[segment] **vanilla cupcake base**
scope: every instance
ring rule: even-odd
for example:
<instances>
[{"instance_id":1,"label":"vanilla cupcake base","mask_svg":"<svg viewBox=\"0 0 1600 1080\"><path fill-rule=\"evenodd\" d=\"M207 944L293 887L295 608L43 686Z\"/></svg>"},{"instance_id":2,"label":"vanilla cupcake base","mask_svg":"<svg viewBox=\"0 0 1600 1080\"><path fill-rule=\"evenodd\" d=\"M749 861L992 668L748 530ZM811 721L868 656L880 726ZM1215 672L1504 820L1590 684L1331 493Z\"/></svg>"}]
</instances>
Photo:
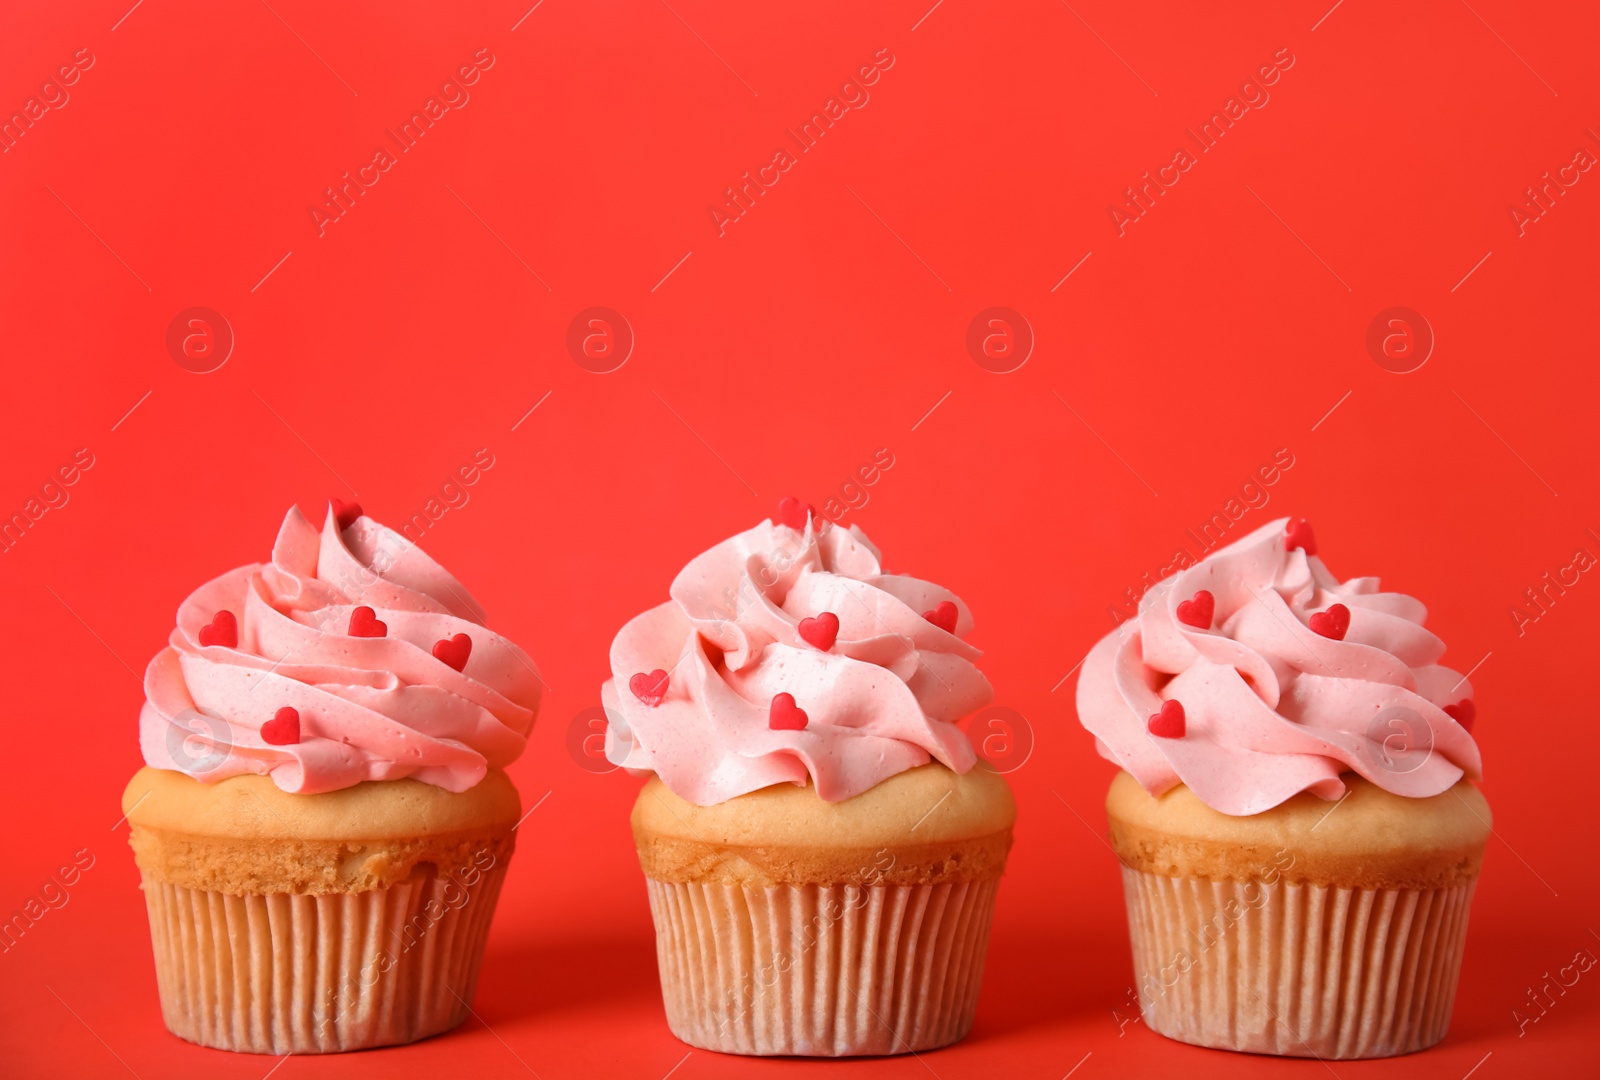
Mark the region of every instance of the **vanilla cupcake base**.
<instances>
[{"instance_id":1,"label":"vanilla cupcake base","mask_svg":"<svg viewBox=\"0 0 1600 1080\"><path fill-rule=\"evenodd\" d=\"M227 1050L279 1055L335 1052L409 1042L452 1029L466 1018L505 868L502 863L465 886L459 880L434 877L362 893L231 895L144 880L164 1022L173 1033L191 1042Z\"/></svg>"},{"instance_id":2,"label":"vanilla cupcake base","mask_svg":"<svg viewBox=\"0 0 1600 1080\"><path fill-rule=\"evenodd\" d=\"M1385 1057L1413 1052L1437 1044L1447 1032L1460 968L1474 883L1429 890L1354 889L1277 881L1272 884L1169 877L1122 868L1139 1001L1145 1023L1159 1034L1197 1045L1267 1054L1335 1059Z\"/></svg>"},{"instance_id":3,"label":"vanilla cupcake base","mask_svg":"<svg viewBox=\"0 0 1600 1080\"><path fill-rule=\"evenodd\" d=\"M1125 771L1114 779L1107 801L1111 843L1121 862L1137 989L1143 1018L1150 1029L1177 1040L1221 1049L1328 1059L1389 1057L1428 1048L1446 1035L1464 951L1469 909L1490 832L1490 811L1480 791L1467 780L1434 797L1397 796L1353 774L1344 776L1348 793L1336 804L1303 793L1260 815L1229 816L1212 809L1182 785L1153 798Z\"/></svg>"},{"instance_id":4,"label":"vanilla cupcake base","mask_svg":"<svg viewBox=\"0 0 1600 1080\"><path fill-rule=\"evenodd\" d=\"M327 793L300 795L279 791L269 777L249 775L204 784L177 772L145 768L132 779L122 800L149 917L162 1014L170 1031L189 1041L225 1050L281 1055L338 1052L414 1041L453 1028L468 1015L493 914L511 856L521 804L506 774L495 769L467 792L454 793L414 780L369 782Z\"/></svg>"},{"instance_id":5,"label":"vanilla cupcake base","mask_svg":"<svg viewBox=\"0 0 1600 1080\"><path fill-rule=\"evenodd\" d=\"M1012 841L1015 805L1004 778L981 768L958 775L941 765L931 764L897 774L852 799L825 804L810 786L776 785L710 806L692 805L653 778L633 807L632 826L652 909L665 1010L672 1033L690 1045L728 1053L828 1057L901 1054L938 1048L963 1039L973 1024L996 897Z\"/></svg>"},{"instance_id":6,"label":"vanilla cupcake base","mask_svg":"<svg viewBox=\"0 0 1600 1080\"><path fill-rule=\"evenodd\" d=\"M973 1023L998 880L903 886L749 886L648 881L664 1000L670 1029L685 1043L710 1050L751 1055L851 1056L896 1054L937 1048L964 1038Z\"/></svg>"}]
</instances>

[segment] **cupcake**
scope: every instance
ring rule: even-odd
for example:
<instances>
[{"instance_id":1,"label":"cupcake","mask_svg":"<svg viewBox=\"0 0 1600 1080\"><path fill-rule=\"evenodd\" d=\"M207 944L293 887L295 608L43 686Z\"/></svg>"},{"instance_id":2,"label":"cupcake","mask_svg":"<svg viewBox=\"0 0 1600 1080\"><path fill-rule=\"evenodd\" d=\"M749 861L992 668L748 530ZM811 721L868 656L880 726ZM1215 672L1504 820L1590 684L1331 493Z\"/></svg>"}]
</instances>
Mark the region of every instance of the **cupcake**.
<instances>
[{"instance_id":1,"label":"cupcake","mask_svg":"<svg viewBox=\"0 0 1600 1080\"><path fill-rule=\"evenodd\" d=\"M169 644L148 665L139 737L145 762L122 796L152 931L158 989L166 1026L185 1040L222 1049L275 1054L332 1052L408 1042L448 1030L465 1019L520 814L519 797L503 770L524 748L541 695L538 671L520 648L485 628L483 611L456 580L402 536L362 515L359 507L337 505L319 531L296 508L287 512L268 563L241 567L203 585L181 605Z\"/></svg>"},{"instance_id":2,"label":"cupcake","mask_svg":"<svg viewBox=\"0 0 1600 1080\"><path fill-rule=\"evenodd\" d=\"M1139 614L1096 645L1084 663L1077 694L1078 715L1104 757L1121 767L1106 799L1111 843L1121 863L1138 996L1145 1024L1172 1039L1211 1047L1289 1056L1372 1058L1413 1052L1438 1043L1446 1034L1462 958L1470 904L1490 829L1490 811L1477 786L1481 758L1470 733L1476 710L1467 678L1439 663L1445 644L1423 627L1427 609L1412 597L1380 591L1375 577L1338 581L1318 558L1310 526L1285 519L1270 524L1161 582L1141 599Z\"/></svg>"},{"instance_id":3,"label":"cupcake","mask_svg":"<svg viewBox=\"0 0 1600 1080\"><path fill-rule=\"evenodd\" d=\"M992 699L991 686L973 663L981 653L964 640L973 625L967 606L939 585L883 572L879 553L858 527L838 528L786 498L777 516L697 556L672 582L670 600L625 624L610 649L612 677L603 687L609 760L650 777L630 819L656 929L657 956L668 1023L675 1036L696 1047L740 1054L834 1056L901 1053L938 1048L963 1038L973 1021L997 887L1010 847L1016 808L1004 779L981 767L957 722Z\"/></svg>"}]
</instances>

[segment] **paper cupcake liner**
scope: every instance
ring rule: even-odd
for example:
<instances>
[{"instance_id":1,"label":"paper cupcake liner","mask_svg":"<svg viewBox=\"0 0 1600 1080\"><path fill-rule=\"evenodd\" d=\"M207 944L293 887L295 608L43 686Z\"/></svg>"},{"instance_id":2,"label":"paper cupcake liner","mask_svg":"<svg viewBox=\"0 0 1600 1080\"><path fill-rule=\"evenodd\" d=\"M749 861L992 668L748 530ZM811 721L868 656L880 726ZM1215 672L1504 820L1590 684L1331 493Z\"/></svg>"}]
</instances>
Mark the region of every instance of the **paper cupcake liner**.
<instances>
[{"instance_id":1,"label":"paper cupcake liner","mask_svg":"<svg viewBox=\"0 0 1600 1080\"><path fill-rule=\"evenodd\" d=\"M973 1021L998 883L994 880L907 886L748 886L648 881L668 1026L679 1039L696 1047L737 1054L833 1056L896 1054L945 1046L966 1036Z\"/></svg>"},{"instance_id":2,"label":"paper cupcake liner","mask_svg":"<svg viewBox=\"0 0 1600 1080\"><path fill-rule=\"evenodd\" d=\"M1211 1047L1277 1055L1343 1059L1385 1057L1417 1051L1441 1041L1448 1027L1461 961L1474 882L1433 890L1350 889L1305 884L1216 881L1151 874L1122 868L1139 1000L1144 1021L1153 1030L1176 1040Z\"/></svg>"},{"instance_id":3,"label":"paper cupcake liner","mask_svg":"<svg viewBox=\"0 0 1600 1080\"><path fill-rule=\"evenodd\" d=\"M469 885L436 876L367 892L314 895L279 893L241 896L192 889L144 878L163 1016L170 1031L186 1040L219 1049L280 1055L335 1052L409 1042L453 1028L467 1016L505 867L503 858Z\"/></svg>"}]
</instances>

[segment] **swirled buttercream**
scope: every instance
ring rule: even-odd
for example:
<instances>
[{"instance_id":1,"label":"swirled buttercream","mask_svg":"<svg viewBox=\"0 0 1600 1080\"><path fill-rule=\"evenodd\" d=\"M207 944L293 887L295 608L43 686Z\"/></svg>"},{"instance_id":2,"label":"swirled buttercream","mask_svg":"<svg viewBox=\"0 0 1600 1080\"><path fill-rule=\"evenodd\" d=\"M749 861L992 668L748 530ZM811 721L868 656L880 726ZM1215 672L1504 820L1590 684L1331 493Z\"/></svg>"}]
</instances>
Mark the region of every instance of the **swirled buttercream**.
<instances>
[{"instance_id":1,"label":"swirled buttercream","mask_svg":"<svg viewBox=\"0 0 1600 1080\"><path fill-rule=\"evenodd\" d=\"M673 792L697 805L710 805L777 783L813 784L820 798L829 802L847 799L902 771L936 760L960 773L970 769L977 759L957 721L992 700L992 687L973 663L981 653L963 639L973 628L969 609L947 589L915 578L883 573L879 553L858 527L837 527L812 517L800 527L767 521L700 554L675 578L668 601L627 622L614 640L610 655L612 677L601 690L608 717L607 755L629 769L654 771Z\"/></svg>"},{"instance_id":2,"label":"swirled buttercream","mask_svg":"<svg viewBox=\"0 0 1600 1080\"><path fill-rule=\"evenodd\" d=\"M1153 795L1183 783L1214 810L1233 815L1258 814L1305 790L1330 801L1344 794L1342 774L1353 770L1392 793L1416 798L1440 794L1462 777L1481 777L1480 752L1459 715L1471 726L1473 689L1463 675L1439 663L1445 644L1423 626L1427 608L1410 596L1380 591L1376 577L1337 580L1314 553L1308 528L1282 518L1159 583L1142 598L1139 613L1097 644L1084 663L1076 695L1080 722L1095 736L1099 753L1127 770Z\"/></svg>"},{"instance_id":3,"label":"swirled buttercream","mask_svg":"<svg viewBox=\"0 0 1600 1080\"><path fill-rule=\"evenodd\" d=\"M454 578L407 539L363 515L343 526L331 509L320 532L294 507L284 519L268 563L243 566L202 585L182 603L169 643L147 666L140 744L147 764L211 781L243 773L268 774L283 791L314 794L363 782L412 777L458 793L475 785L491 767L502 768L521 754L540 699L541 683L533 662L516 645L485 628L483 610ZM281 742L280 725L261 732L282 709L298 713L298 741Z\"/></svg>"}]
</instances>

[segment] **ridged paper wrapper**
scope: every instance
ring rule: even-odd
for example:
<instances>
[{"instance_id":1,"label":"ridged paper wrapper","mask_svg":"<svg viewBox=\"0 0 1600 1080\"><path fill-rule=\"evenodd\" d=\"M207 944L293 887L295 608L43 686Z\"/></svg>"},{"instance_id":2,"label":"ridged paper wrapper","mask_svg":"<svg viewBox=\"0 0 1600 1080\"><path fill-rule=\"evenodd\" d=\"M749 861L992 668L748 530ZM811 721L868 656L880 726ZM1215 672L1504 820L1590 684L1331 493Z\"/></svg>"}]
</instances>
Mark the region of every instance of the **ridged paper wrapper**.
<instances>
[{"instance_id":1,"label":"ridged paper wrapper","mask_svg":"<svg viewBox=\"0 0 1600 1080\"><path fill-rule=\"evenodd\" d=\"M469 887L432 875L374 890L350 893L233 895L184 887L144 877L143 886L151 925L159 992L165 1023L174 1034L192 1042L221 1049L277 1055L337 1052L409 1042L452 1029L468 1014L507 860L501 859Z\"/></svg>"},{"instance_id":2,"label":"ridged paper wrapper","mask_svg":"<svg viewBox=\"0 0 1600 1080\"><path fill-rule=\"evenodd\" d=\"M679 1039L696 1047L736 1054L828 1056L896 1054L942 1047L965 1037L973 1022L998 884L995 880L912 885L747 885L648 881L664 1000L670 1028Z\"/></svg>"},{"instance_id":3,"label":"ridged paper wrapper","mask_svg":"<svg viewBox=\"0 0 1600 1080\"><path fill-rule=\"evenodd\" d=\"M1122 872L1139 1000L1144 1023L1159 1034L1196 1045L1266 1054L1341 1059L1388 1057L1424 1049L1439 1042L1447 1031L1462 959L1474 881L1426 890L1345 888L1278 881L1273 883L1220 881L1145 873L1124 866Z\"/></svg>"}]
</instances>

